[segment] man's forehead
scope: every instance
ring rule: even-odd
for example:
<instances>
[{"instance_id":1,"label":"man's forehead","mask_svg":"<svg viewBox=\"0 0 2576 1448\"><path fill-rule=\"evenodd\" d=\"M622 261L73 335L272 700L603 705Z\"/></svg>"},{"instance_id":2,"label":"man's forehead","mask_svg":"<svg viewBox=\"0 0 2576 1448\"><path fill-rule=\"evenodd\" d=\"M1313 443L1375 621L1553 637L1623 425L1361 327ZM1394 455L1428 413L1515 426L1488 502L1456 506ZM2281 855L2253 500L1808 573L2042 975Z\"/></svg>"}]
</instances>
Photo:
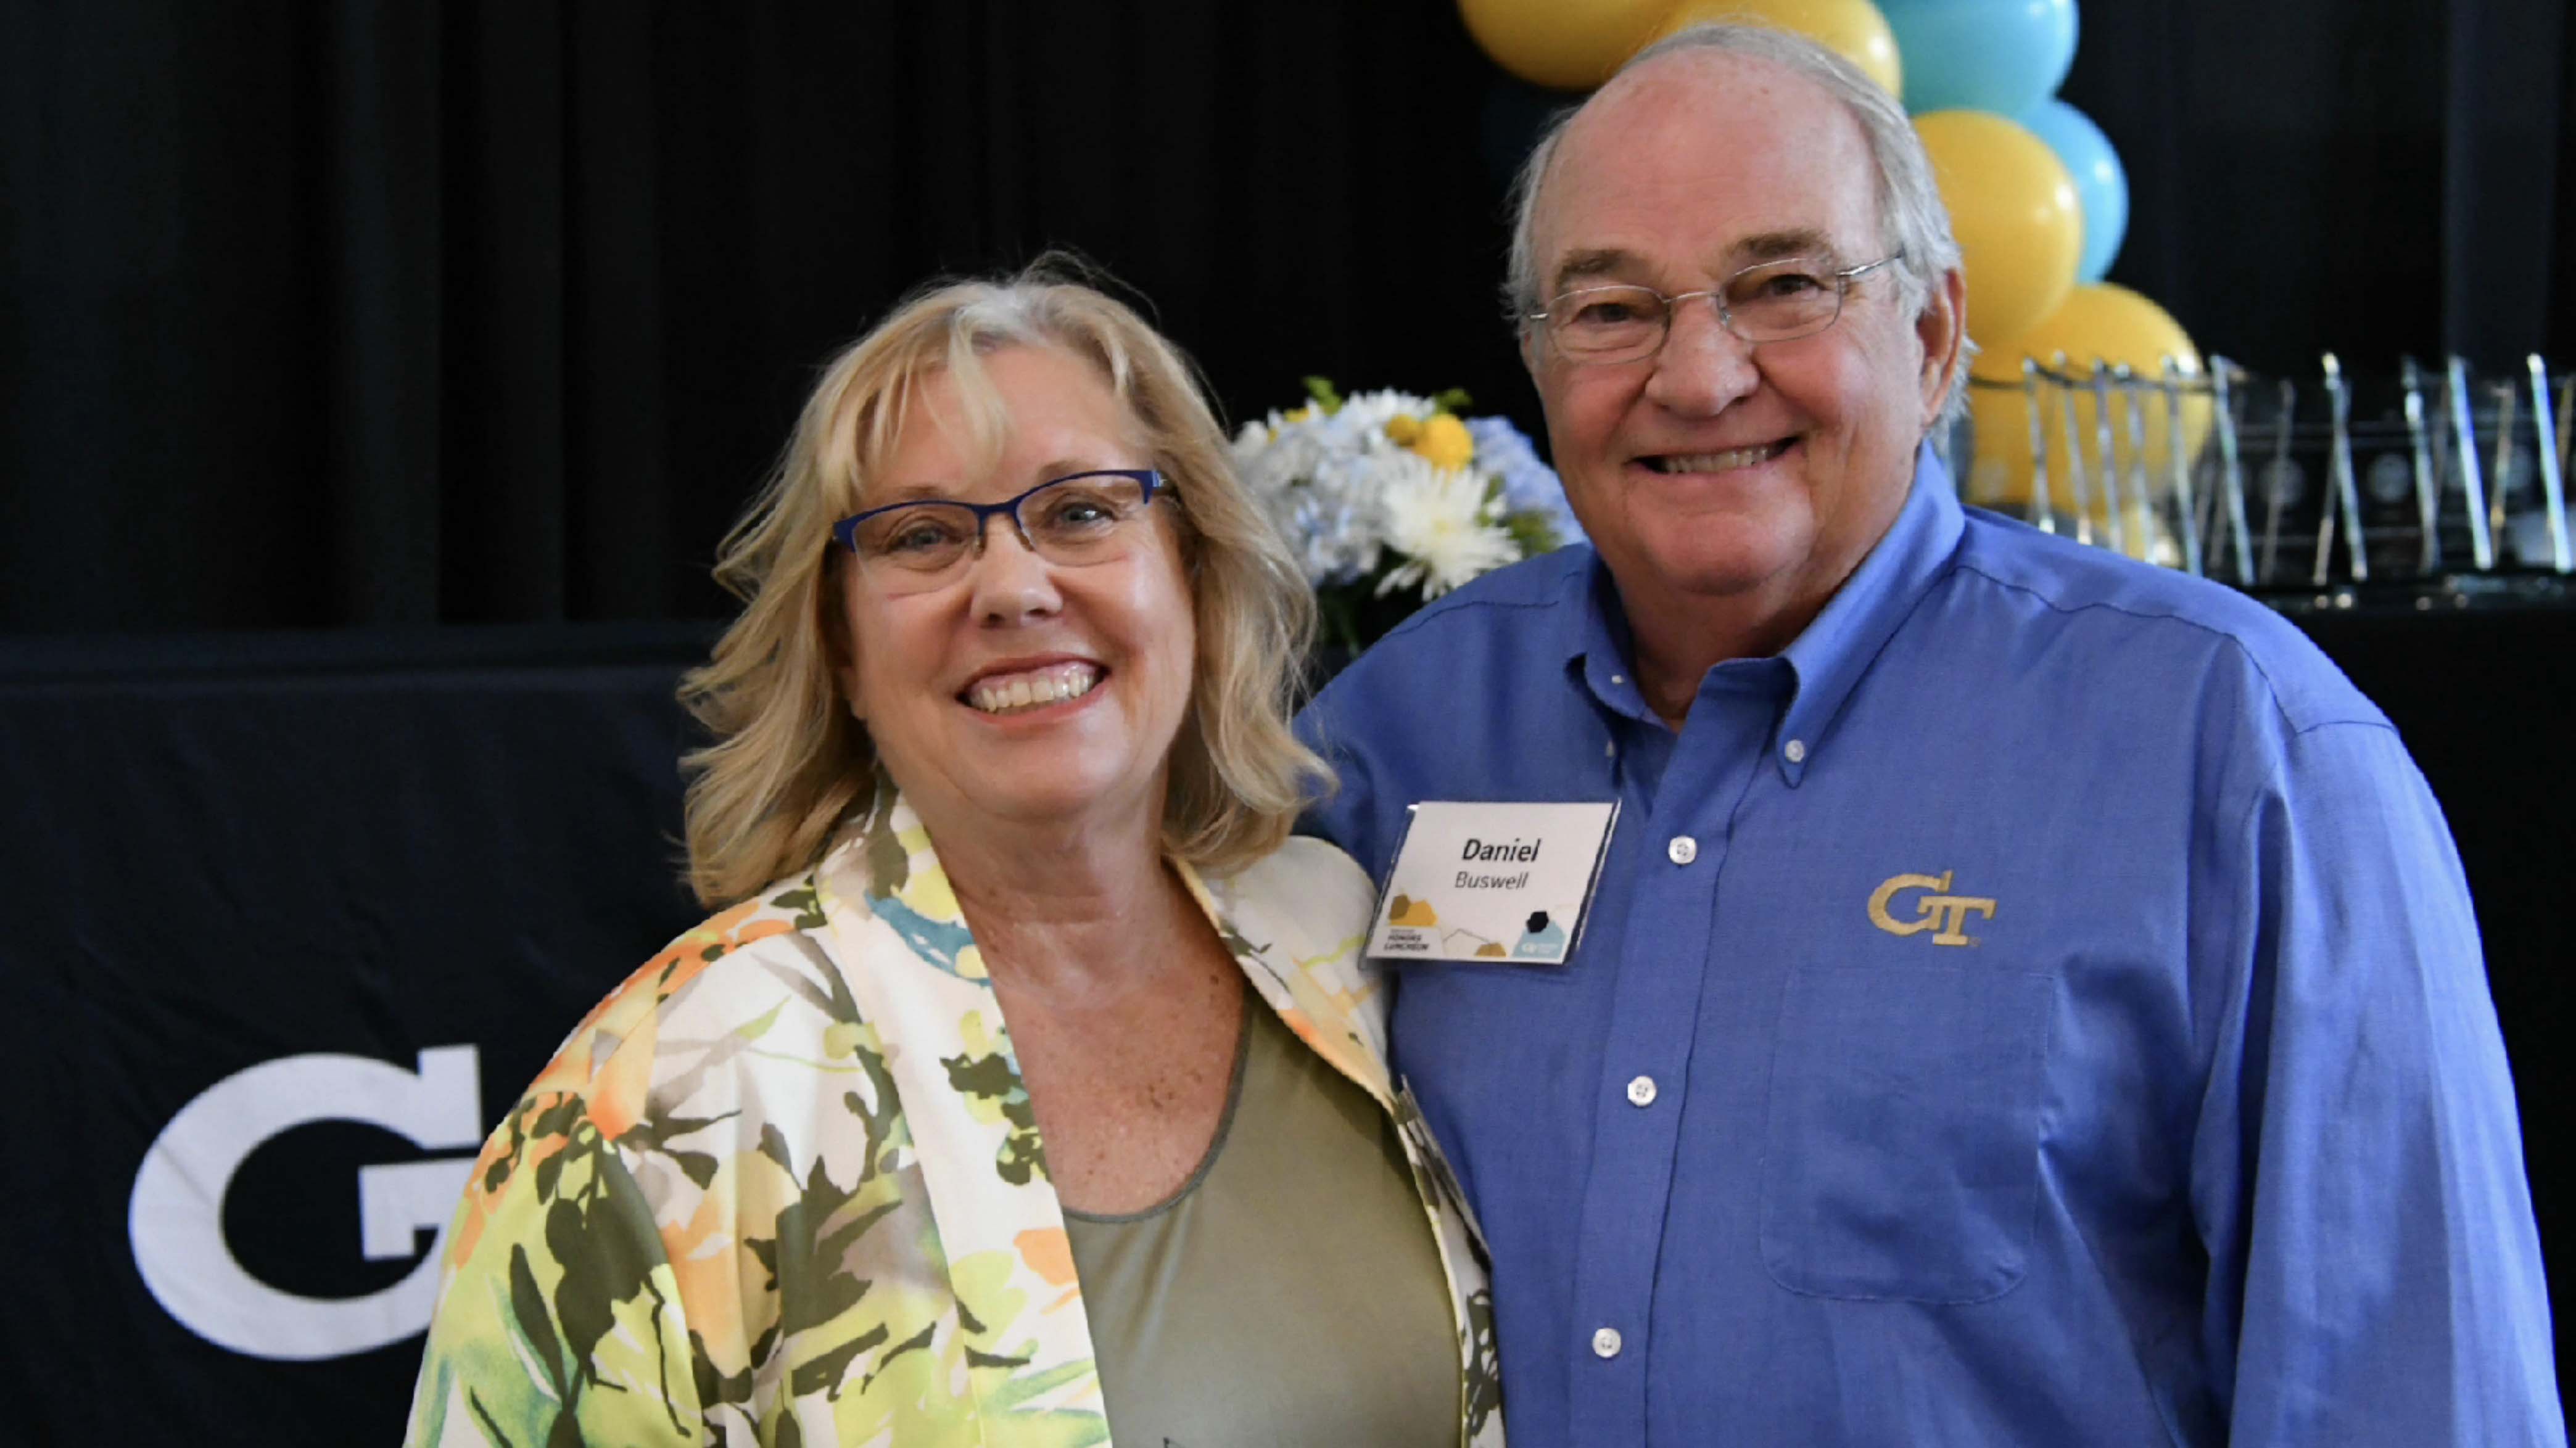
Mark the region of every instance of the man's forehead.
<instances>
[{"instance_id":1,"label":"man's forehead","mask_svg":"<svg viewBox=\"0 0 2576 1448\"><path fill-rule=\"evenodd\" d=\"M1729 272L1768 261L1799 257L1830 258L1840 255L1840 245L1827 229L1816 226L1793 226L1712 239L1705 248L1691 256L1678 259L1649 254L1646 249L1609 245L1576 246L1562 251L1554 258L1549 280L1558 284L1589 278L1620 277L1680 261L1685 264L1697 263L1707 270Z\"/></svg>"},{"instance_id":2,"label":"man's forehead","mask_svg":"<svg viewBox=\"0 0 2576 1448\"><path fill-rule=\"evenodd\" d=\"M1567 125L1548 167L1534 221L1544 281L1573 265L1589 275L1626 263L1716 268L1860 245L1877 224L1875 172L1861 127L1843 104L1811 79L1770 61L1716 52L1671 55L1617 79ZM1674 245L1676 228L1687 230L1686 245Z\"/></svg>"}]
</instances>

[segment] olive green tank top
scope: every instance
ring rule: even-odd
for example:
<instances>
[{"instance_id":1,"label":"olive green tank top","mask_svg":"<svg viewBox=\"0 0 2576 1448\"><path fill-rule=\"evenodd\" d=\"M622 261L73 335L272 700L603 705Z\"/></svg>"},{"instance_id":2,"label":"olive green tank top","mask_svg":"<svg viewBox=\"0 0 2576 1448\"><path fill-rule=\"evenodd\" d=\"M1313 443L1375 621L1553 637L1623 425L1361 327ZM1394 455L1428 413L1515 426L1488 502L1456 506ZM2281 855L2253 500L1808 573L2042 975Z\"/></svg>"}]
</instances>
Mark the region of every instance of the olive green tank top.
<instances>
[{"instance_id":1,"label":"olive green tank top","mask_svg":"<svg viewBox=\"0 0 2576 1448\"><path fill-rule=\"evenodd\" d=\"M1455 1448L1459 1440L1460 1363L1446 1278L1397 1130L1365 1092L1296 1040L1268 1006L1247 992L1233 1084L1214 1139L1194 1175L1168 1202L1129 1216L1064 1213L1115 1445L1125 1448L1309 1448L1320 1443Z\"/></svg>"}]
</instances>

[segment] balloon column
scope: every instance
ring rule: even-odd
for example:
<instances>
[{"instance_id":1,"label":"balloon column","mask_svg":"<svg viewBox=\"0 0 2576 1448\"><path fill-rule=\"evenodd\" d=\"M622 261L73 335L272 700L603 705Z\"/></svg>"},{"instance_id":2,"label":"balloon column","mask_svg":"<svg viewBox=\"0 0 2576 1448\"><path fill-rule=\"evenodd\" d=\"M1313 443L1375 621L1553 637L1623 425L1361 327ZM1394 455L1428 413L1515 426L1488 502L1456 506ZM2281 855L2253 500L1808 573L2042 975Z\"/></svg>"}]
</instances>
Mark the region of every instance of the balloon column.
<instances>
[{"instance_id":1,"label":"balloon column","mask_svg":"<svg viewBox=\"0 0 2576 1448\"><path fill-rule=\"evenodd\" d=\"M1850 61L1891 94L1902 94L1904 85L1899 43L1883 13L1868 0L1681 0L1655 29L1654 39L1661 39L1692 24L1716 20L1752 20L1813 38Z\"/></svg>"},{"instance_id":2,"label":"balloon column","mask_svg":"<svg viewBox=\"0 0 2576 1448\"><path fill-rule=\"evenodd\" d=\"M1607 79L1634 51L1689 24L1712 19L1748 20L1809 36L1839 52L1894 95L1902 90L1898 40L1880 10L1868 0L1458 0L1468 31L1497 63L1522 79L1559 90L1587 90Z\"/></svg>"},{"instance_id":3,"label":"balloon column","mask_svg":"<svg viewBox=\"0 0 2576 1448\"><path fill-rule=\"evenodd\" d=\"M1597 86L1631 54L1652 38L1659 23L1672 7L1672 0L1459 0L1468 31L1499 65L1526 80L1556 89L1583 90Z\"/></svg>"},{"instance_id":4,"label":"balloon column","mask_svg":"<svg viewBox=\"0 0 2576 1448\"><path fill-rule=\"evenodd\" d=\"M1639 48L1701 19L1748 19L1805 35L1837 52L1902 101L1915 118L1961 247L1968 294L1968 332L1982 351L1973 374L1987 384L1971 394L1978 464L1963 484L1972 500L2021 505L2031 496L2032 458L2020 360L2068 358L2064 384L2085 393L2094 362L2125 364L2137 378L2158 383L2166 357L2196 382L2201 362L2189 337L2152 301L2104 282L2129 220L2126 176L2110 142L2090 119L2054 96L2073 59L2078 30L2075 0L1628 0L1459 0L1469 30L1499 64L1527 81L1567 91L1596 86ZM2207 424L2207 401L2195 393L2179 443L2193 449ZM2051 439L2052 477L2063 476L2063 436ZM2146 451L2158 469L2171 442L2160 434ZM2060 434L2062 418L2048 417L2046 431Z\"/></svg>"},{"instance_id":5,"label":"balloon column","mask_svg":"<svg viewBox=\"0 0 2576 1448\"><path fill-rule=\"evenodd\" d=\"M1961 250L1968 288L1968 319L1971 338L2010 337L2037 325L2063 304L2074 285L2085 233L2075 185L2058 155L2025 128L2004 117L1981 111L1949 110L1918 116L1915 125L1928 153Z\"/></svg>"}]
</instances>

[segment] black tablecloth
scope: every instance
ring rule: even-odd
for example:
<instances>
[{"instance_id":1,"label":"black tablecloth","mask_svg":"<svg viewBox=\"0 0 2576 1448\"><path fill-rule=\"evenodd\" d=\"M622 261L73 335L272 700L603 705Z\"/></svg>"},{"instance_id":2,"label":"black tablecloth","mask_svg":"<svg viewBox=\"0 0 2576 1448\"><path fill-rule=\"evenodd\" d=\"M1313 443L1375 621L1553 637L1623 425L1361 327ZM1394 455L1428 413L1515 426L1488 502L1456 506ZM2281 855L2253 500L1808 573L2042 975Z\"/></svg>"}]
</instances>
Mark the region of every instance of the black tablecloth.
<instances>
[{"instance_id":1,"label":"black tablecloth","mask_svg":"<svg viewBox=\"0 0 2576 1448\"><path fill-rule=\"evenodd\" d=\"M671 688L713 631L680 626L59 641L0 646L0 782L19 807L0 884L14 899L0 1048L16 1087L5 1093L11 1189L0 1197L9 1305L0 1334L12 1442L383 1443L396 1438L416 1359L423 1259L471 1147L588 1005L698 913L677 882L681 719ZM2495 995L2517 1072L2535 1200L2553 1265L2576 1246L2576 1149L2556 1046L2571 1010L2560 925L2576 791L2559 688L2576 610L2311 615L2301 621L2402 728L2451 818L2480 908ZM158 1140L170 1171L142 1171Z\"/></svg>"}]
</instances>

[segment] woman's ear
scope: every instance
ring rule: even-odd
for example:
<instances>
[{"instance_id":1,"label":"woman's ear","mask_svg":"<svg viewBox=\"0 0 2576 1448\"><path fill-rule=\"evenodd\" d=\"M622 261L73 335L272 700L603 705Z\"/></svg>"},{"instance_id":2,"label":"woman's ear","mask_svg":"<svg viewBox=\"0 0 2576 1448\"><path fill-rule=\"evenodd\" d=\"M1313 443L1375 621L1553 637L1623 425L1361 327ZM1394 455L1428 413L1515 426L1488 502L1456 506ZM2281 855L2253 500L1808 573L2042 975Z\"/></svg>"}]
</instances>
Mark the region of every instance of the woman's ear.
<instances>
[{"instance_id":1,"label":"woman's ear","mask_svg":"<svg viewBox=\"0 0 2576 1448\"><path fill-rule=\"evenodd\" d=\"M865 717L860 700L860 679L847 611L849 594L841 585L839 562L827 561L817 596L818 629L827 657L828 669L852 718L864 724Z\"/></svg>"}]
</instances>

